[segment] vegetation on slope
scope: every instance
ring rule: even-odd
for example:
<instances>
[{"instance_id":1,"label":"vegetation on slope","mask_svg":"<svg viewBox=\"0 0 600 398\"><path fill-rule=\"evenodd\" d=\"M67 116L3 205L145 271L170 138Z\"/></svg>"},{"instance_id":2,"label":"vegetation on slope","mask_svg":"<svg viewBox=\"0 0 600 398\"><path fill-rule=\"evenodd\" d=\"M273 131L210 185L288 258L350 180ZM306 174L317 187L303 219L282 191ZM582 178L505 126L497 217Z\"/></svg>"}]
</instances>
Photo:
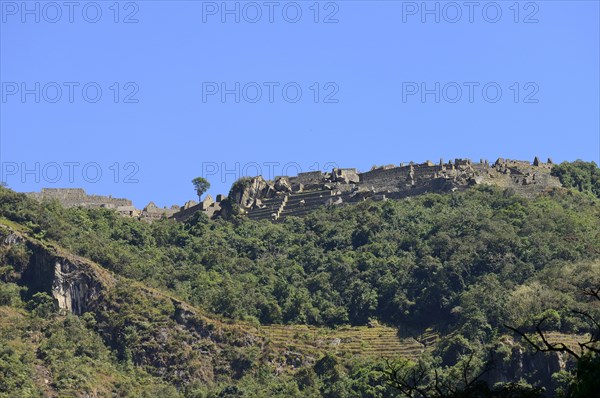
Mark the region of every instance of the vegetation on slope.
<instances>
[{"instance_id":1,"label":"vegetation on slope","mask_svg":"<svg viewBox=\"0 0 600 398\"><path fill-rule=\"evenodd\" d=\"M560 189L534 199L526 199L492 187L480 187L447 195L430 194L401 201L365 202L351 207L324 208L302 219L291 218L280 224L239 219L211 221L199 214L184 224L165 219L150 224L121 217L109 210L64 209L55 202L38 203L0 187L0 215L41 240L56 242L75 253L92 260L119 275L159 289L212 313L254 325L295 324L335 327L347 325L365 325L374 320L397 327L402 337L418 336L431 327L441 335L428 360L432 367L442 370L475 353L481 367L488 351L493 350L508 364L513 359L510 345L498 345L508 332L502 325L507 324L526 330L543 318L546 329L566 334L581 334L591 330L587 322L569 309L576 308L597 311L590 303L583 302L578 292L600 280L600 201L594 196ZM345 396L351 391L360 396L393 396L385 382L383 362L364 359L361 364L325 356L325 371L314 363L293 375L273 376L273 369L259 364L256 358L243 354L249 363L240 374L216 380L212 387L182 388L190 383L167 375L163 378L188 396L267 394L261 388L274 388L267 395ZM148 353L135 344L144 325L152 336L160 324L143 316L134 322L133 335L121 335L107 343L107 363L118 367L128 363L143 364ZM598 195L597 165L577 163L556 165L553 171L566 186ZM547 381L534 371L520 376L555 388L561 383L557 378ZM133 312L156 313L153 302L140 302ZM104 320L123 321L128 311L107 314ZM135 384L139 378L156 376L121 373ZM124 287L121 293L127 306L135 302ZM14 265L23 253L7 253ZM34 317L31 310L21 316ZM2 289L16 289L4 283ZM99 315L93 321L104 321Z\"/></svg>"},{"instance_id":2,"label":"vegetation on slope","mask_svg":"<svg viewBox=\"0 0 600 398\"><path fill-rule=\"evenodd\" d=\"M576 189L580 192L590 193L600 198L600 170L595 162L586 162L579 160L572 162L564 162L558 165L553 166L551 174L558 177L562 185L567 188L572 188Z\"/></svg>"},{"instance_id":3,"label":"vegetation on slope","mask_svg":"<svg viewBox=\"0 0 600 398\"><path fill-rule=\"evenodd\" d=\"M2 215L30 227L35 235L57 242L77 254L89 258L117 274L172 292L185 301L229 318L275 323L326 325L366 324L371 317L390 324L421 329L432 326L460 325L475 334L500 326L502 318L520 326L534 312L564 305L570 294L552 286L555 274L565 275L572 263L597 259L600 252L600 208L597 201L580 195L559 192L532 200L508 195L489 186L450 195L430 194L404 201L364 202L351 208L323 209L303 219L292 218L281 225L240 219L233 222L209 221L200 214L185 224L164 220L149 224L121 217L109 210L63 209L56 203L37 204L9 191L2 191ZM584 265L573 271L571 283L578 288L594 272ZM579 323L564 311L560 330L576 331ZM526 298L536 291L548 300L531 303Z\"/></svg>"},{"instance_id":4,"label":"vegetation on slope","mask_svg":"<svg viewBox=\"0 0 600 398\"><path fill-rule=\"evenodd\" d=\"M39 293L27 304L22 302L18 293L20 289L15 284L3 283L0 287L0 397L48 397L87 396L152 397L175 397L179 395L176 389L159 378L153 377L137 367L133 367L119 361L94 330L95 320L90 314L81 318L70 315L59 316L54 309L51 297L43 293Z\"/></svg>"}]
</instances>

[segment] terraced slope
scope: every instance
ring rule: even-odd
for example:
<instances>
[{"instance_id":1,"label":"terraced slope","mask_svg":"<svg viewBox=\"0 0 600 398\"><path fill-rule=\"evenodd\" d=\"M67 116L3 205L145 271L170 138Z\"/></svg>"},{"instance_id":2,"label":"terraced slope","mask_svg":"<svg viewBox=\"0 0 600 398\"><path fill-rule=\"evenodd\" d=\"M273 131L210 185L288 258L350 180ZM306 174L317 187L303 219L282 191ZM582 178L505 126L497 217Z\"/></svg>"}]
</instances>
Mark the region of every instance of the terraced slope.
<instances>
[{"instance_id":1,"label":"terraced slope","mask_svg":"<svg viewBox=\"0 0 600 398\"><path fill-rule=\"evenodd\" d=\"M365 326L353 327L346 327L335 329L320 328L303 325L271 325L261 327L264 337L275 345L288 347L288 349L315 353L329 352L343 355L391 358L399 356L412 359L416 359L437 342L438 335L430 330L417 339L411 338L400 338L395 328L384 326L369 327Z\"/></svg>"}]
</instances>

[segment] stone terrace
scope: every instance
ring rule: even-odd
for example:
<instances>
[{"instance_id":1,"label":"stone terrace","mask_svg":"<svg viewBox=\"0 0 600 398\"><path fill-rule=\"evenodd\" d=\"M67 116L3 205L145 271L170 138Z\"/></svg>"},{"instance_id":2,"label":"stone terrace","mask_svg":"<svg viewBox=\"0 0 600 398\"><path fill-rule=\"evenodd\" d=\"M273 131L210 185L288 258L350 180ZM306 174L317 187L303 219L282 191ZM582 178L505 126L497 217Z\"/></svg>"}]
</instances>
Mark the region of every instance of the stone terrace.
<instances>
[{"instance_id":1,"label":"stone terrace","mask_svg":"<svg viewBox=\"0 0 600 398\"><path fill-rule=\"evenodd\" d=\"M262 180L262 177L255 177L250 185L254 188L236 194L243 211L250 219L280 221L290 216L303 216L323 206L332 206L361 201L367 199L377 200L398 199L433 192L442 193L465 189L473 185L482 184L493 185L512 189L515 193L525 196L533 196L561 186L557 178L550 175L552 160L543 163L536 157L533 162L505 159L499 158L494 164L482 159L476 164L467 159L457 159L445 163L442 159L436 164L429 161L419 164L411 163L397 166L391 165L375 168L362 174L353 169L333 169L331 173L314 172L302 173L295 177L278 177L272 182Z\"/></svg>"}]
</instances>

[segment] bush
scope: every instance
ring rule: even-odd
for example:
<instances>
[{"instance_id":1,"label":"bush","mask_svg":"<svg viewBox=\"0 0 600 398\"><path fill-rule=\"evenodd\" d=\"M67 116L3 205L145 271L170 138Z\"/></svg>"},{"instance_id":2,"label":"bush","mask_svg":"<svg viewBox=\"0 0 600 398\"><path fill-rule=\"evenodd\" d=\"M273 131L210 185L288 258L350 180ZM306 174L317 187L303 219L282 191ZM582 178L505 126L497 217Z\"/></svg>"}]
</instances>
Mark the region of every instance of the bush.
<instances>
[{"instance_id":1,"label":"bush","mask_svg":"<svg viewBox=\"0 0 600 398\"><path fill-rule=\"evenodd\" d=\"M11 306L18 307L22 305L20 294L23 289L17 285L12 283L8 283L0 282L0 305Z\"/></svg>"},{"instance_id":2,"label":"bush","mask_svg":"<svg viewBox=\"0 0 600 398\"><path fill-rule=\"evenodd\" d=\"M56 307L55 300L45 292L38 292L33 295L31 300L26 303L26 309L32 313L33 315L44 319L49 318L52 314L56 312Z\"/></svg>"},{"instance_id":3,"label":"bush","mask_svg":"<svg viewBox=\"0 0 600 398\"><path fill-rule=\"evenodd\" d=\"M574 188L581 192L588 192L600 198L600 170L595 162L585 162L581 160L578 160L574 162L564 162L558 165L552 167L551 174L558 177L564 187Z\"/></svg>"}]
</instances>

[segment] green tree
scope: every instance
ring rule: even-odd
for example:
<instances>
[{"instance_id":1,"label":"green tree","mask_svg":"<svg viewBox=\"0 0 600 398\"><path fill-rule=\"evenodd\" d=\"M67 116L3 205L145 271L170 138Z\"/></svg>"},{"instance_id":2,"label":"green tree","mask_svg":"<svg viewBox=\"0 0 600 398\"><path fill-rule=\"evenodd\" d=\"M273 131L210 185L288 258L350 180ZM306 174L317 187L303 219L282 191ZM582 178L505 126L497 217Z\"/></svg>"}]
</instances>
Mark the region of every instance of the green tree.
<instances>
[{"instance_id":1,"label":"green tree","mask_svg":"<svg viewBox=\"0 0 600 398\"><path fill-rule=\"evenodd\" d=\"M197 177L192 180L192 183L200 200L201 200L201 196L210 188L210 183L205 178L201 177Z\"/></svg>"},{"instance_id":2,"label":"green tree","mask_svg":"<svg viewBox=\"0 0 600 398\"><path fill-rule=\"evenodd\" d=\"M26 303L26 309L36 316L46 319L56 311L56 305L54 299L45 292L38 292L33 295L31 300Z\"/></svg>"},{"instance_id":3,"label":"green tree","mask_svg":"<svg viewBox=\"0 0 600 398\"><path fill-rule=\"evenodd\" d=\"M551 172L552 175L558 177L562 184L568 188L574 188L582 192L588 192L600 197L600 169L595 162L587 162L580 160L573 162L564 162L558 165L554 165Z\"/></svg>"}]
</instances>

